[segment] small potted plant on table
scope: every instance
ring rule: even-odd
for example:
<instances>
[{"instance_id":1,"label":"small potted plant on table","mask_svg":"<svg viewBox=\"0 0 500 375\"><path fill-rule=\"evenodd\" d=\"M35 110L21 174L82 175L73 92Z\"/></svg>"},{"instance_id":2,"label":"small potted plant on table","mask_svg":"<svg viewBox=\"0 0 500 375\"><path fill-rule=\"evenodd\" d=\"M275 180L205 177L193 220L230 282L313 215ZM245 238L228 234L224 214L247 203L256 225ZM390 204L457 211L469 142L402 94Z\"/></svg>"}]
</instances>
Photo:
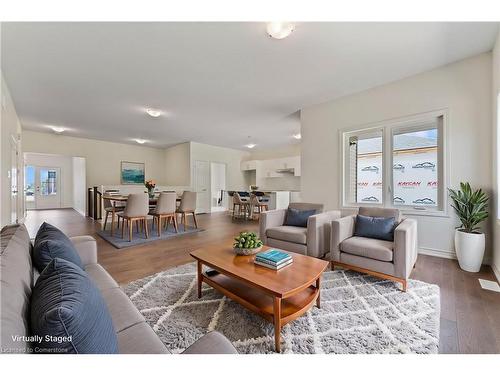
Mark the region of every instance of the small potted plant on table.
<instances>
[{"instance_id":1,"label":"small potted plant on table","mask_svg":"<svg viewBox=\"0 0 500 375\"><path fill-rule=\"evenodd\" d=\"M233 247L237 255L249 255L254 254L258 252L262 249L263 243L258 237L256 233L252 232L241 232L238 236L234 238Z\"/></svg>"},{"instance_id":2,"label":"small potted plant on table","mask_svg":"<svg viewBox=\"0 0 500 375\"><path fill-rule=\"evenodd\" d=\"M456 229L455 234L455 248L460 267L464 270L470 272L478 272L481 266L485 249L485 234L480 231L480 224L488 218L488 213L487 208L488 198L486 194L480 189L473 191L469 183L460 183L460 190L449 189L452 205L460 220L461 226Z\"/></svg>"}]
</instances>

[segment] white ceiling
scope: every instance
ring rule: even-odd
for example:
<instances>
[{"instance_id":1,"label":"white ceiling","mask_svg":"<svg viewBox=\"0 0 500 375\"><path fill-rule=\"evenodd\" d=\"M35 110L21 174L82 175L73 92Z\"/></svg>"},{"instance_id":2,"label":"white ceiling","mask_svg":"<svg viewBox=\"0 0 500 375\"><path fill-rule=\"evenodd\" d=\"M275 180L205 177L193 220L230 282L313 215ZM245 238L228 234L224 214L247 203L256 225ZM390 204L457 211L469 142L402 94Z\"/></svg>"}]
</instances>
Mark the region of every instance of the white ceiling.
<instances>
[{"instance_id":1,"label":"white ceiling","mask_svg":"<svg viewBox=\"0 0 500 375\"><path fill-rule=\"evenodd\" d=\"M300 130L299 111L303 107L360 91L491 50L498 30L497 23L299 23L291 36L283 40L273 40L266 35L265 23L3 23L2 28L2 69L24 128L49 132L47 125L68 127L68 135L132 143L134 138L148 139L151 146L162 147L188 140L242 149L247 142L258 143L257 149L267 149L297 142L290 135ZM144 107L160 108L168 114L155 120L144 113Z\"/></svg>"}]
</instances>

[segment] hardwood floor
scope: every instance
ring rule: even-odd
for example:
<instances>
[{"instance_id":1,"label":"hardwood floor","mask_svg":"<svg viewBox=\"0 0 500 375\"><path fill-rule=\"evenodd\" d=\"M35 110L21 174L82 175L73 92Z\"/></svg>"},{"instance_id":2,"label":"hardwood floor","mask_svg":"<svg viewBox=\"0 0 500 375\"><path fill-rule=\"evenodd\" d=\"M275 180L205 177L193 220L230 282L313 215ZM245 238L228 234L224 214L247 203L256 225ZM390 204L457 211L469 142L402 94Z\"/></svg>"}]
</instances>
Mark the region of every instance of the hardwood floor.
<instances>
[{"instance_id":1,"label":"hardwood floor","mask_svg":"<svg viewBox=\"0 0 500 375\"><path fill-rule=\"evenodd\" d=\"M198 216L198 225L205 231L125 249L116 249L94 233L102 225L84 217L71 209L29 211L26 222L30 235L34 237L39 226L46 221L58 227L70 236L89 234L96 238L98 245L98 260L121 285L171 267L193 261L189 254L192 250L216 243L230 243L237 232L245 230L258 230L257 222L238 220L232 220L228 214L218 213ZM412 273L411 278L439 285L441 293L441 318L440 353L500 353L500 293L483 290L479 285L478 278L496 280L490 266L483 266L480 272L475 274L462 271L455 260L420 255L415 268Z\"/></svg>"}]
</instances>

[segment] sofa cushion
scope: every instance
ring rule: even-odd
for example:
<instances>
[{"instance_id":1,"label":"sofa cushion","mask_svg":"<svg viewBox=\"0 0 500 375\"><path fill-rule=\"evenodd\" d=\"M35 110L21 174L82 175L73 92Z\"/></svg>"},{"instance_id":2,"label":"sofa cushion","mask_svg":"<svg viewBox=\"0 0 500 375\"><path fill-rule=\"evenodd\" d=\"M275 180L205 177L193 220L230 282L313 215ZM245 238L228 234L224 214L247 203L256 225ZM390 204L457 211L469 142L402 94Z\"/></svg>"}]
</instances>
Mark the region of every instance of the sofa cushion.
<instances>
[{"instance_id":1,"label":"sofa cushion","mask_svg":"<svg viewBox=\"0 0 500 375\"><path fill-rule=\"evenodd\" d=\"M40 342L35 344L38 352L57 353L118 353L117 338L111 317L105 302L99 291L84 271L73 263L63 259L54 258L41 273L33 290L31 305L31 327L33 335L43 338ZM57 338L57 341L44 339L48 336Z\"/></svg>"},{"instance_id":2,"label":"sofa cushion","mask_svg":"<svg viewBox=\"0 0 500 375\"><path fill-rule=\"evenodd\" d=\"M146 322L141 322L118 333L118 345L120 354L169 354L168 350L150 326Z\"/></svg>"},{"instance_id":3,"label":"sofa cushion","mask_svg":"<svg viewBox=\"0 0 500 375\"><path fill-rule=\"evenodd\" d=\"M305 227L306 229L309 216L316 214L317 211L315 209L307 210L300 210L293 208L288 208L287 211L284 225L288 226Z\"/></svg>"},{"instance_id":4,"label":"sofa cushion","mask_svg":"<svg viewBox=\"0 0 500 375\"><path fill-rule=\"evenodd\" d=\"M145 319L128 297L120 288L115 288L111 289L103 290L102 294L111 316L115 330L117 333L126 329L138 323L146 321Z\"/></svg>"},{"instance_id":5,"label":"sofa cushion","mask_svg":"<svg viewBox=\"0 0 500 375\"><path fill-rule=\"evenodd\" d=\"M237 350L236 350L232 344L225 336L220 333L216 331L211 331L202 337L186 349L182 354L238 354Z\"/></svg>"},{"instance_id":6,"label":"sofa cushion","mask_svg":"<svg viewBox=\"0 0 500 375\"><path fill-rule=\"evenodd\" d=\"M266 232L267 237L276 239L288 242L291 242L301 244L306 244L307 228L300 227L294 226L281 226L277 227L268 228Z\"/></svg>"},{"instance_id":7,"label":"sofa cushion","mask_svg":"<svg viewBox=\"0 0 500 375\"><path fill-rule=\"evenodd\" d=\"M29 335L29 326L30 300L33 284L33 278L31 254L31 244L29 235L24 225L10 225L2 228L0 234L0 306L1 310L0 315L0 337L1 353L25 353L28 349L28 344L22 340L16 341L12 337L24 337Z\"/></svg>"},{"instance_id":8,"label":"sofa cushion","mask_svg":"<svg viewBox=\"0 0 500 375\"><path fill-rule=\"evenodd\" d=\"M90 278L101 292L110 289L117 288L119 287L115 280L111 277L107 271L99 264L90 264L85 267L85 271L86 271Z\"/></svg>"},{"instance_id":9,"label":"sofa cushion","mask_svg":"<svg viewBox=\"0 0 500 375\"><path fill-rule=\"evenodd\" d=\"M364 237L383 240L388 241L394 241L394 231L396 223L394 217L370 217L361 215L357 215L355 223L354 236Z\"/></svg>"},{"instance_id":10,"label":"sofa cushion","mask_svg":"<svg viewBox=\"0 0 500 375\"><path fill-rule=\"evenodd\" d=\"M41 273L46 266L55 258L64 259L73 263L83 270L83 264L72 242L64 233L54 226L45 222L40 226L35 239L33 253L33 261L39 272Z\"/></svg>"},{"instance_id":11,"label":"sofa cushion","mask_svg":"<svg viewBox=\"0 0 500 375\"><path fill-rule=\"evenodd\" d=\"M342 242L340 246L340 251L350 254L381 261L390 262L393 260L393 243L394 242L362 237L350 237Z\"/></svg>"}]
</instances>

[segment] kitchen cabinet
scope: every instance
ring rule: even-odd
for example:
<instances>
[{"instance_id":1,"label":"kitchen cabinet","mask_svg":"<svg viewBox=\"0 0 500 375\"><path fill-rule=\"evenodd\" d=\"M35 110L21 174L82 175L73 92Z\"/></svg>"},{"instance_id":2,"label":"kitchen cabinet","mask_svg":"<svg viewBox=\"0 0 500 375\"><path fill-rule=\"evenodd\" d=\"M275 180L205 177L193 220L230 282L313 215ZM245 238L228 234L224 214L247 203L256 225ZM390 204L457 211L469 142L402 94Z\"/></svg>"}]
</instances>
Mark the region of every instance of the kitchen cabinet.
<instances>
[{"instance_id":1,"label":"kitchen cabinet","mask_svg":"<svg viewBox=\"0 0 500 375\"><path fill-rule=\"evenodd\" d=\"M247 161L242 161L241 164L241 170L244 171L256 170L257 168L258 163L257 160L249 160Z\"/></svg>"}]
</instances>

